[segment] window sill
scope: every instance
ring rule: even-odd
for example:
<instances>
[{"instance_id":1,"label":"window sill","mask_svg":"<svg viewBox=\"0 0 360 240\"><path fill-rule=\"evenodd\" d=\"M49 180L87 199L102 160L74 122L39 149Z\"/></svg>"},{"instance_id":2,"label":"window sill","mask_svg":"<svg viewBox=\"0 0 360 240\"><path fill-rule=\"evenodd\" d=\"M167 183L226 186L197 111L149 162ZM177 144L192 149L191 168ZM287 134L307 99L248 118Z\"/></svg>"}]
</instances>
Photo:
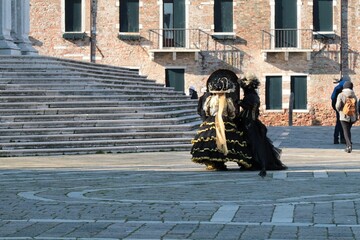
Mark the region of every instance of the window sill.
<instances>
[{"instance_id":1,"label":"window sill","mask_svg":"<svg viewBox=\"0 0 360 240\"><path fill-rule=\"evenodd\" d=\"M263 111L265 112L263 113L284 113L284 109L267 109Z\"/></svg>"},{"instance_id":2,"label":"window sill","mask_svg":"<svg viewBox=\"0 0 360 240\"><path fill-rule=\"evenodd\" d=\"M215 40L235 40L236 38L236 34L233 32L217 32L212 34L212 38Z\"/></svg>"},{"instance_id":3,"label":"window sill","mask_svg":"<svg viewBox=\"0 0 360 240\"><path fill-rule=\"evenodd\" d=\"M118 37L121 40L140 40L140 33L138 32L119 32Z\"/></svg>"},{"instance_id":4,"label":"window sill","mask_svg":"<svg viewBox=\"0 0 360 240\"><path fill-rule=\"evenodd\" d=\"M296 113L307 113L310 111L306 109L294 109L293 112Z\"/></svg>"},{"instance_id":5,"label":"window sill","mask_svg":"<svg viewBox=\"0 0 360 240\"><path fill-rule=\"evenodd\" d=\"M325 32L313 32L313 35L314 39L335 39L335 32L331 31L325 31L327 32L323 31Z\"/></svg>"},{"instance_id":6,"label":"window sill","mask_svg":"<svg viewBox=\"0 0 360 240\"><path fill-rule=\"evenodd\" d=\"M266 109L265 111L264 109L264 113L284 113L285 111L286 110L288 111L288 109ZM307 109L293 109L293 113L309 113L309 110Z\"/></svg>"},{"instance_id":7,"label":"window sill","mask_svg":"<svg viewBox=\"0 0 360 240\"><path fill-rule=\"evenodd\" d=\"M86 37L86 33L82 32L67 32L63 33L63 38L69 40L82 40Z\"/></svg>"}]
</instances>

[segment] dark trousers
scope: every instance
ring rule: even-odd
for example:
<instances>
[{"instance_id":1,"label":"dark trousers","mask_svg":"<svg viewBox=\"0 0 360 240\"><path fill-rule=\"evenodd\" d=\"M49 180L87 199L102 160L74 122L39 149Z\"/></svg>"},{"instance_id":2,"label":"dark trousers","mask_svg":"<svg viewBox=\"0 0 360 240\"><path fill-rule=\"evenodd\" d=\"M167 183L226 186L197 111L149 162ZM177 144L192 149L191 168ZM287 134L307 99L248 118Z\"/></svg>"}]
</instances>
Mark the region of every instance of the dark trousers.
<instances>
[{"instance_id":1,"label":"dark trousers","mask_svg":"<svg viewBox=\"0 0 360 240\"><path fill-rule=\"evenodd\" d=\"M334 111L336 112L336 122L334 132L334 140L338 140L340 135L340 140L343 140L344 138L344 132L342 126L341 122L340 124L340 118L339 113L338 111Z\"/></svg>"},{"instance_id":2,"label":"dark trousers","mask_svg":"<svg viewBox=\"0 0 360 240\"><path fill-rule=\"evenodd\" d=\"M342 126L345 139L346 143L347 148L352 146L351 137L351 128L353 124L352 122L340 121L341 122L341 126Z\"/></svg>"}]
</instances>

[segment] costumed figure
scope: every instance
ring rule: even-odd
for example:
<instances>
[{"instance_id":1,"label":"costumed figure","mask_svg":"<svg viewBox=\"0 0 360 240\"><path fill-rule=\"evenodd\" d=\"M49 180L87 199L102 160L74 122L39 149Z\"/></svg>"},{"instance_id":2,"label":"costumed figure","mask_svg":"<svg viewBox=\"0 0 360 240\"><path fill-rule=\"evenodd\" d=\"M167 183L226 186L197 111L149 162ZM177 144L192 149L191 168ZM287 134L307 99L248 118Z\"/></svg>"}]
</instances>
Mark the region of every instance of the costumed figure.
<instances>
[{"instance_id":1,"label":"costumed figure","mask_svg":"<svg viewBox=\"0 0 360 240\"><path fill-rule=\"evenodd\" d=\"M244 139L243 132L238 131L233 120L235 116L236 109L231 98L226 96L226 94L234 90L234 84L226 77L218 76L213 81L209 81L208 89L211 94L205 101L204 106L204 110L206 114L206 119L200 126L195 137L192 141L193 145L191 151L193 162L206 165L206 170L227 170L225 163L228 161L233 161L246 168L251 168L252 157L246 141Z\"/></svg>"},{"instance_id":2,"label":"costumed figure","mask_svg":"<svg viewBox=\"0 0 360 240\"><path fill-rule=\"evenodd\" d=\"M260 99L257 92L257 89L260 84L259 80L254 75L244 77L240 81L240 85L244 93L244 97L239 103L241 109L238 123L238 129L244 129L248 138L253 158L253 162L251 170L260 170L259 176L266 177L266 170L283 170L288 168L280 161L281 150L273 145L271 140L267 136L267 128L259 119L259 115Z\"/></svg>"},{"instance_id":3,"label":"costumed figure","mask_svg":"<svg viewBox=\"0 0 360 240\"><path fill-rule=\"evenodd\" d=\"M199 98L198 103L197 110L198 116L199 114L203 122L204 121L206 120L206 115L205 111L203 107L206 99L210 96L210 92L208 91L206 87L205 87L201 89L201 92L204 94Z\"/></svg>"},{"instance_id":4,"label":"costumed figure","mask_svg":"<svg viewBox=\"0 0 360 240\"><path fill-rule=\"evenodd\" d=\"M190 86L189 90L189 94L191 99L198 99L198 95L196 90L194 86Z\"/></svg>"}]
</instances>

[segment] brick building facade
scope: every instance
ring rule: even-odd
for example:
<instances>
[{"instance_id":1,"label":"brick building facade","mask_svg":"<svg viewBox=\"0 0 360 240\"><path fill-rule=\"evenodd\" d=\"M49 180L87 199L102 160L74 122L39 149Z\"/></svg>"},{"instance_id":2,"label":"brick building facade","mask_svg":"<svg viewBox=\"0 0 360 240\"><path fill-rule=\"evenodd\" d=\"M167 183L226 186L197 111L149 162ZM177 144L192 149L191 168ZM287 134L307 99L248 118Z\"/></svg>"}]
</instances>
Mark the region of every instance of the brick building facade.
<instances>
[{"instance_id":1,"label":"brick building facade","mask_svg":"<svg viewBox=\"0 0 360 240\"><path fill-rule=\"evenodd\" d=\"M349 75L355 86L355 92L360 92L357 75L359 43L359 18L360 6L359 1L335 0L260 0L256 1L242 0L80 0L30 0L30 39L39 54L84 61L95 59L96 63L128 67L138 69L140 73L165 85L174 87L178 90L187 93L188 86L195 86L198 91L205 85L207 77L214 71L221 68L231 70L240 77L246 73L255 73L261 81L260 94L262 103L261 114L262 120L269 125L289 125L289 103L292 91L294 97L292 121L294 125L333 125L335 116L330 104L330 95L334 86L333 81L343 75ZM96 51L91 51L91 33L96 43Z\"/></svg>"}]
</instances>

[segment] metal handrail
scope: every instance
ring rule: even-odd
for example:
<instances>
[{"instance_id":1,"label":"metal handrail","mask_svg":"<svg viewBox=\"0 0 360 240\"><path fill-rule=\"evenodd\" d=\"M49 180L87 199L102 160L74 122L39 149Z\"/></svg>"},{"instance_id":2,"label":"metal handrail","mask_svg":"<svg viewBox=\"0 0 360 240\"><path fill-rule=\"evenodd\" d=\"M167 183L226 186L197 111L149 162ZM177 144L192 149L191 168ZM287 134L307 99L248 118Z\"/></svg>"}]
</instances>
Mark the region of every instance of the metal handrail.
<instances>
[{"instance_id":1,"label":"metal handrail","mask_svg":"<svg viewBox=\"0 0 360 240\"><path fill-rule=\"evenodd\" d=\"M200 50L200 54L204 56L207 55L211 57L219 59L235 67L240 68L242 55L242 51L232 45L233 41L231 39L230 41L222 40L222 41L213 39L212 34L200 29L194 29L175 28L171 29L149 29L149 39L152 44L150 47L152 49L177 49Z\"/></svg>"},{"instance_id":2,"label":"metal handrail","mask_svg":"<svg viewBox=\"0 0 360 240\"><path fill-rule=\"evenodd\" d=\"M149 32L149 38L150 40L153 44L152 48L156 49L169 48L181 48L194 49L197 44L195 43L199 40L195 38L192 36L196 36L196 31L197 33L198 29L171 28L164 28L162 29L150 29Z\"/></svg>"},{"instance_id":3,"label":"metal handrail","mask_svg":"<svg viewBox=\"0 0 360 240\"><path fill-rule=\"evenodd\" d=\"M269 30L262 30L262 50L288 49L312 49L313 39L313 33L312 29L271 29Z\"/></svg>"}]
</instances>

